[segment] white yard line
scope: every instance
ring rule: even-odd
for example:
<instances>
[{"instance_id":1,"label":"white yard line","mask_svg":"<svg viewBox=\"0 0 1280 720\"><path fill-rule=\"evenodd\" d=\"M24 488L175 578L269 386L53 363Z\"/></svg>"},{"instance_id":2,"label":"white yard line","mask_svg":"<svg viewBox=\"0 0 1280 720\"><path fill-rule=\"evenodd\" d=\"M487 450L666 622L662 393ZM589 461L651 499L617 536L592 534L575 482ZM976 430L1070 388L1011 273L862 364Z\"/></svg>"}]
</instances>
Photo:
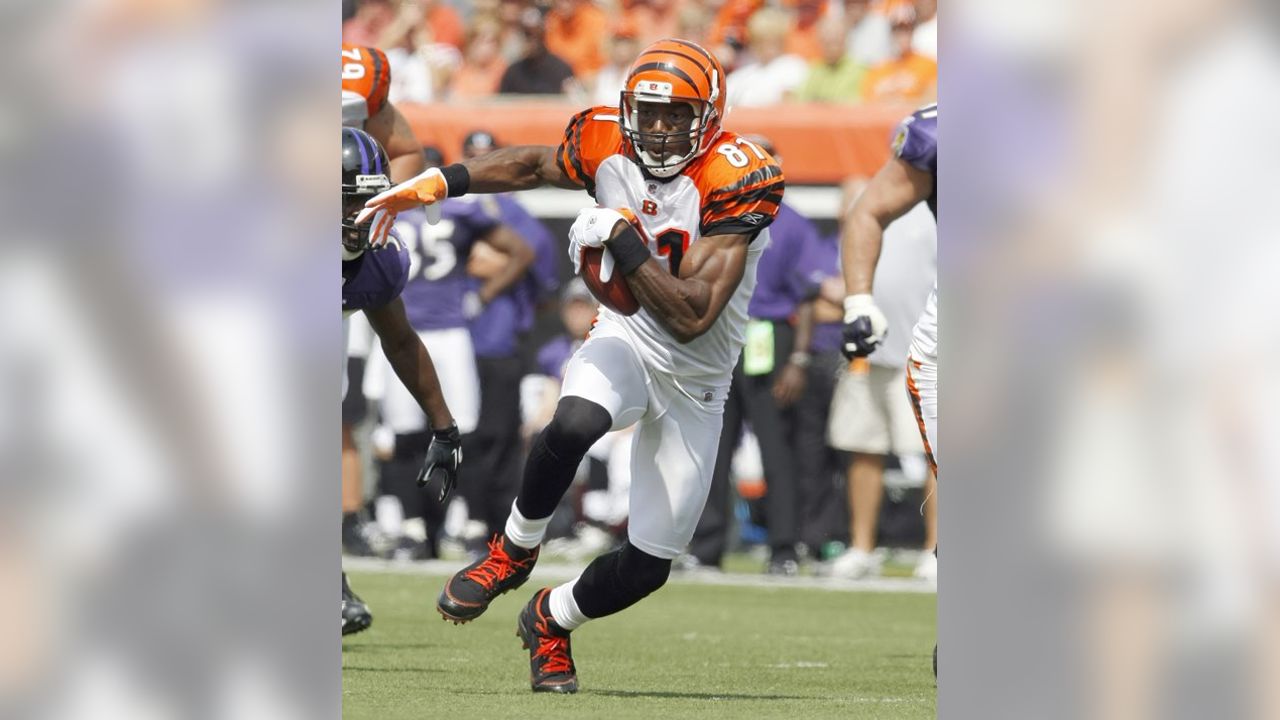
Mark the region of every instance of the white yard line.
<instances>
[{"instance_id":1,"label":"white yard line","mask_svg":"<svg viewBox=\"0 0 1280 720\"><path fill-rule=\"evenodd\" d=\"M936 593L936 586L924 581L908 578L881 578L853 580L805 576L788 578L777 578L760 574L722 573L700 571L691 573L672 572L670 582L676 584L692 584L779 589L798 588L846 592L904 593ZM448 576L463 567L462 561L432 560L412 563L389 561L367 558L344 557L342 563L345 570L352 571L412 575ZM576 577L585 566L560 563L540 563L535 567L533 580L565 581Z\"/></svg>"}]
</instances>

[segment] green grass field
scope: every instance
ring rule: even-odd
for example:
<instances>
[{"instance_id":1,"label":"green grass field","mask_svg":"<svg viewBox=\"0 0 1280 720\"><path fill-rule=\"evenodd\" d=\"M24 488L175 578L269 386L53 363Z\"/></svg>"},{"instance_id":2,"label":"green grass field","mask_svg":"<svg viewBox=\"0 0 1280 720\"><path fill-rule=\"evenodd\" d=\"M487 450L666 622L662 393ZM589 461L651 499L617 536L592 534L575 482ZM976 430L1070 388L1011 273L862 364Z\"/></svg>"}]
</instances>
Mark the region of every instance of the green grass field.
<instances>
[{"instance_id":1,"label":"green grass field","mask_svg":"<svg viewBox=\"0 0 1280 720\"><path fill-rule=\"evenodd\" d=\"M531 693L528 683L528 654L515 636L515 615L540 584L537 572L526 586L497 600L483 618L461 627L442 621L433 606L445 576L350 573L353 588L371 605L375 619L372 628L343 642L344 719L351 720L390 720L441 717L488 718L795 718L934 718L936 691L930 667L935 633L935 594L849 592L781 587L741 587L674 582L624 613L588 624L573 636L581 691L572 697Z\"/></svg>"}]
</instances>

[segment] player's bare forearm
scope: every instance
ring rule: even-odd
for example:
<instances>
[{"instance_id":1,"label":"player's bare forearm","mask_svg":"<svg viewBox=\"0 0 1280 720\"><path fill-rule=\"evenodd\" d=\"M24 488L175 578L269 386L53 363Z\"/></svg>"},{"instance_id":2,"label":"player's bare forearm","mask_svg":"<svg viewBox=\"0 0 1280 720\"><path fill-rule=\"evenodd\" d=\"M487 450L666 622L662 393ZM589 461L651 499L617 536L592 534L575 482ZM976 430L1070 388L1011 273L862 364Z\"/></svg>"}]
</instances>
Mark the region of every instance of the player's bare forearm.
<instances>
[{"instance_id":1,"label":"player's bare forearm","mask_svg":"<svg viewBox=\"0 0 1280 720\"><path fill-rule=\"evenodd\" d=\"M865 213L859 214L856 209L847 216L842 232L842 249L841 256L842 272L847 295L868 294L872 292L875 269L880 255L883 237L883 229L876 219Z\"/></svg>"},{"instance_id":2,"label":"player's bare forearm","mask_svg":"<svg viewBox=\"0 0 1280 720\"><path fill-rule=\"evenodd\" d=\"M497 193L529 189L547 185L573 189L579 188L560 169L555 159L556 148L549 146L539 146L528 145L502 148L468 160L462 163L468 170L470 177L469 193Z\"/></svg>"},{"instance_id":3,"label":"player's bare forearm","mask_svg":"<svg viewBox=\"0 0 1280 720\"><path fill-rule=\"evenodd\" d=\"M841 240L842 270L848 295L867 294L872 292L875 268L880 255L884 229L892 222L908 212L912 207L928 198L933 189L933 180L930 174L917 169L895 156L882 167L844 218Z\"/></svg>"},{"instance_id":4,"label":"player's bare forearm","mask_svg":"<svg viewBox=\"0 0 1280 720\"><path fill-rule=\"evenodd\" d=\"M402 300L398 298L389 304L366 313L372 327L378 335L386 358L398 377L427 415L432 429L444 429L454 424L454 420L446 404L436 371L429 353L407 321Z\"/></svg>"},{"instance_id":5,"label":"player's bare forearm","mask_svg":"<svg viewBox=\"0 0 1280 720\"><path fill-rule=\"evenodd\" d=\"M810 349L815 318L815 299L810 299L798 304L795 314L793 352L809 353Z\"/></svg>"},{"instance_id":6,"label":"player's bare forearm","mask_svg":"<svg viewBox=\"0 0 1280 720\"><path fill-rule=\"evenodd\" d=\"M697 278L681 279L674 276L656 259L651 259L627 277L628 284L638 302L666 327L679 342L686 343L705 332L711 322L704 322L710 308L711 286L709 282Z\"/></svg>"},{"instance_id":7,"label":"player's bare forearm","mask_svg":"<svg viewBox=\"0 0 1280 720\"><path fill-rule=\"evenodd\" d=\"M485 238L495 249L506 255L506 261L497 272L483 283L478 292L480 299L487 304L511 287L523 277L534 260L534 251L523 239L507 226L501 224Z\"/></svg>"},{"instance_id":8,"label":"player's bare forearm","mask_svg":"<svg viewBox=\"0 0 1280 720\"><path fill-rule=\"evenodd\" d=\"M748 240L745 235L706 237L692 246L682 262L679 277L673 276L664 263L655 258L649 259L627 277L628 284L636 298L680 343L687 343L705 333L715 322L740 282L745 271Z\"/></svg>"}]
</instances>

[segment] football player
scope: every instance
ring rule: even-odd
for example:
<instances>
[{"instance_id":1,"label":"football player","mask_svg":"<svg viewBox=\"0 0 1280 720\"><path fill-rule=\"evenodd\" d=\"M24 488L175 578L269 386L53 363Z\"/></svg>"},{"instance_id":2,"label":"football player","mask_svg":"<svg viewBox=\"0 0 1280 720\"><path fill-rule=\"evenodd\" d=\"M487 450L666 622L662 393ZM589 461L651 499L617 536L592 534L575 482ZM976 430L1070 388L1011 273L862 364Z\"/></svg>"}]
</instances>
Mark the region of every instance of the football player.
<instances>
[{"instance_id":1,"label":"football player","mask_svg":"<svg viewBox=\"0 0 1280 720\"><path fill-rule=\"evenodd\" d=\"M406 119L388 99L391 75L390 66L384 53L377 48L356 46L343 43L342 48L342 77L343 125L364 129L382 145L390 159L390 177L393 182L399 182L423 171L425 165L420 145Z\"/></svg>"},{"instance_id":2,"label":"football player","mask_svg":"<svg viewBox=\"0 0 1280 720\"><path fill-rule=\"evenodd\" d=\"M895 133L892 156L873 178L862 195L845 216L842 228L841 249L843 275L849 295L845 297L844 353L849 359L868 356L884 337L888 325L886 317L875 304L872 289L885 228L923 200L937 220L937 107L935 103L922 108L904 120ZM937 478L937 386L937 278L913 331L906 366L907 389L919 427L928 461ZM937 676L937 645L933 654L933 673Z\"/></svg>"},{"instance_id":3,"label":"football player","mask_svg":"<svg viewBox=\"0 0 1280 720\"><path fill-rule=\"evenodd\" d=\"M885 336L887 321L871 294L885 228L920 202L925 202L937 220L937 103L924 107L907 118L897 129L893 143L893 155L877 173L844 219L841 243L843 275L849 294L845 299L844 353L849 359L868 356ZM908 389L931 467L937 472L937 280L914 329L909 351L906 376Z\"/></svg>"},{"instance_id":4,"label":"football player","mask_svg":"<svg viewBox=\"0 0 1280 720\"><path fill-rule=\"evenodd\" d=\"M512 146L423 174L371 199L361 217L400 211L469 193L497 193L549 185L587 190L596 206L581 211L569 234L569 251L577 270L586 248L604 248L642 307L629 317L603 307L589 337L569 360L556 412L530 449L521 488L502 533L492 540L488 556L460 571L446 583L437 604L445 618L461 623L479 617L496 596L527 581L553 512L588 448L607 432L634 425L630 521L624 547L596 558L576 580L537 592L518 617L518 632L530 653L533 691L574 692L578 686L569 633L588 621L620 612L664 585L674 559L689 542L708 495L731 375L744 342L747 306L756 282L756 268L784 190L782 169L764 149L721 127L725 111L725 79L721 62L696 43L668 38L646 47L630 69L617 107L592 107L572 117L560 146Z\"/></svg>"},{"instance_id":5,"label":"football player","mask_svg":"<svg viewBox=\"0 0 1280 720\"><path fill-rule=\"evenodd\" d=\"M481 406L481 387L472 335L467 323L521 280L535 257L532 248L502 221L497 208L476 198L458 198L439 203L440 217L434 224L422 207L399 214L393 227L411 257L409 276L402 295L408 321L435 359L446 399L464 439L465 451L473 457ZM386 364L376 350L371 355L365 385L366 395L379 398L383 421L395 438L391 459L380 465L380 493L398 499L406 519L421 520L427 537L400 538L402 547L425 539L424 552L435 553L442 535L445 507L420 494L413 482L429 439L427 420L415 398L399 384L382 382L389 375ZM482 241L502 258L489 278L473 287L466 270L473 248ZM489 489L488 479L474 477L467 490L470 498Z\"/></svg>"},{"instance_id":6,"label":"football player","mask_svg":"<svg viewBox=\"0 0 1280 720\"><path fill-rule=\"evenodd\" d=\"M368 198L390 186L387 154L371 135L355 128L342 128L342 211L341 232L343 325L346 336L348 317L360 310L368 320L391 367L429 418L433 436L417 480L420 487L434 482L442 499L454 486L461 457L460 434L443 396L431 357L408 322L400 295L409 276L409 254L392 233L380 247L370 248L370 224L357 222L355 218ZM372 619L365 605L351 590L343 573L342 631L344 635L367 628ZM347 390L344 354L343 395Z\"/></svg>"},{"instance_id":7,"label":"football player","mask_svg":"<svg viewBox=\"0 0 1280 720\"><path fill-rule=\"evenodd\" d=\"M389 176L392 182L400 182L421 172L426 166L418 143L405 119L387 98L392 70L382 50L343 43L341 51L343 125L365 130L387 151L390 158ZM365 319L358 316L351 320L348 347L351 392L344 400L342 409L343 547L346 552L357 555L374 555L360 530L358 513L364 503L361 463L353 435L354 428L366 415L368 403L361 391L364 364L370 349L372 334ZM374 244L381 244L380 234L390 228L389 223L379 223Z\"/></svg>"}]
</instances>

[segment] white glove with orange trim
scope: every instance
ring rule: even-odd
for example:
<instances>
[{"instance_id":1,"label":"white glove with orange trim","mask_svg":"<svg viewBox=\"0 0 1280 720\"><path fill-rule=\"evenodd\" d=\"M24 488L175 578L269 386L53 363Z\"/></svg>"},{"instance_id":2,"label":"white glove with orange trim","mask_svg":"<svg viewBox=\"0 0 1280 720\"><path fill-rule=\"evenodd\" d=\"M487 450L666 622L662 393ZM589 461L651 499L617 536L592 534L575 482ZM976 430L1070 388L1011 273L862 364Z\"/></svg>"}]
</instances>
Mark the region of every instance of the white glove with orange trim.
<instances>
[{"instance_id":1,"label":"white glove with orange trim","mask_svg":"<svg viewBox=\"0 0 1280 720\"><path fill-rule=\"evenodd\" d=\"M355 219L355 223L359 224L380 214L389 229L398 213L423 205L427 206L428 222L433 224L440 219L440 207L436 204L448 196L448 184L439 168L431 168L411 179L397 185L370 198ZM371 243L376 247L380 242L375 243L371 232ZM385 243L385 231L379 239Z\"/></svg>"},{"instance_id":2,"label":"white glove with orange trim","mask_svg":"<svg viewBox=\"0 0 1280 720\"><path fill-rule=\"evenodd\" d=\"M574 268L574 275L580 274L583 252L588 248L603 248L606 240L610 238L618 222L631 222L624 213L613 209L596 207L582 209L569 231L569 252ZM614 266L614 259L611 253L607 252L602 256L600 280L607 283L611 277Z\"/></svg>"}]
</instances>

